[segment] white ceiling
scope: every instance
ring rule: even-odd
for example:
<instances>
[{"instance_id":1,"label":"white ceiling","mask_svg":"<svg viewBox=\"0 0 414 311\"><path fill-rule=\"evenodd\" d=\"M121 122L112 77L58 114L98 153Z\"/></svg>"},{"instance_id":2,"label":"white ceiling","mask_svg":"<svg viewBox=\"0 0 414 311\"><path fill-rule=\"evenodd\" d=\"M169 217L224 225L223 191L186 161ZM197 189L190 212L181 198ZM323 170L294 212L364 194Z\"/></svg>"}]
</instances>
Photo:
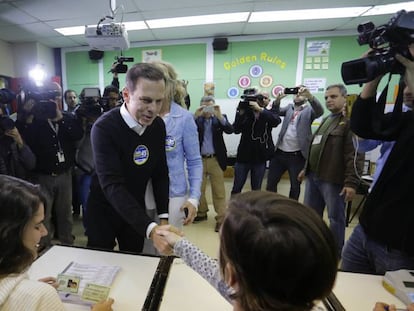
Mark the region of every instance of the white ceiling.
<instances>
[{"instance_id":1,"label":"white ceiling","mask_svg":"<svg viewBox=\"0 0 414 311\"><path fill-rule=\"evenodd\" d=\"M0 40L12 43L37 41L49 47L74 47L87 45L83 35L66 37L56 32L54 28L95 24L104 16L110 14L109 0L0 0ZM163 18L236 12L246 12L300 9L308 9L351 6L365 6L397 3L403 0L349 0L345 1L323 0L306 1L290 0L202 0L116 0L117 7L123 6L123 14L121 9L117 10L116 21L120 22L123 15L123 21L136 21ZM224 37L254 35L338 31L356 31L357 25L370 19L377 26L386 23L392 15L383 15L379 16L317 20L279 22L253 23L239 23L208 25L132 31L127 31L131 43L138 42L198 38Z\"/></svg>"}]
</instances>

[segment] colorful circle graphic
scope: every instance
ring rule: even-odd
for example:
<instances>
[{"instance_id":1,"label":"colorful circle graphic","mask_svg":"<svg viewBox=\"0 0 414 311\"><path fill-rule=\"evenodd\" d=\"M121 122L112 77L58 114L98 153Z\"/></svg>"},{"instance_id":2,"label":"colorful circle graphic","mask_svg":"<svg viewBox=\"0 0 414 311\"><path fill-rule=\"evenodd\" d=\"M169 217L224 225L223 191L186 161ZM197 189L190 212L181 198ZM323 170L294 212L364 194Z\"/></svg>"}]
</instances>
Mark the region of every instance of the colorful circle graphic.
<instances>
[{"instance_id":1,"label":"colorful circle graphic","mask_svg":"<svg viewBox=\"0 0 414 311\"><path fill-rule=\"evenodd\" d=\"M239 78L238 83L241 88L245 88L249 87L251 83L251 79L246 75L244 75Z\"/></svg>"},{"instance_id":2,"label":"colorful circle graphic","mask_svg":"<svg viewBox=\"0 0 414 311\"><path fill-rule=\"evenodd\" d=\"M261 87L266 88L270 87L272 85L273 81L273 80L272 76L268 75L264 75L260 80L260 83Z\"/></svg>"},{"instance_id":3,"label":"colorful circle graphic","mask_svg":"<svg viewBox=\"0 0 414 311\"><path fill-rule=\"evenodd\" d=\"M239 89L236 87L230 87L227 92L227 96L230 98L235 98L239 97Z\"/></svg>"},{"instance_id":4,"label":"colorful circle graphic","mask_svg":"<svg viewBox=\"0 0 414 311\"><path fill-rule=\"evenodd\" d=\"M251 76L255 78L260 77L258 76L262 75L263 71L262 67L259 65L253 65L250 69L249 71Z\"/></svg>"},{"instance_id":5,"label":"colorful circle graphic","mask_svg":"<svg viewBox=\"0 0 414 311\"><path fill-rule=\"evenodd\" d=\"M284 90L284 86L280 85L276 85L272 90L272 94L274 97L278 97L277 96L279 93L280 92Z\"/></svg>"}]
</instances>

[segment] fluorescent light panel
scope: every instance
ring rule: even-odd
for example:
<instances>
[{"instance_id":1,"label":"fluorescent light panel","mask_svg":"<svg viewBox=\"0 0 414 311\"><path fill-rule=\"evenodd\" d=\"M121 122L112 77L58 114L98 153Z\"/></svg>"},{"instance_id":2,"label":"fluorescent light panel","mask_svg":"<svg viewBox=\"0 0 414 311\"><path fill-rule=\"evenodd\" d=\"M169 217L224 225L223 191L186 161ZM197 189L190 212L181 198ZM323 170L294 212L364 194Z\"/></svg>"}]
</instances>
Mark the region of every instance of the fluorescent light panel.
<instances>
[{"instance_id":1,"label":"fluorescent light panel","mask_svg":"<svg viewBox=\"0 0 414 311\"><path fill-rule=\"evenodd\" d=\"M71 27L55 28L54 30L60 33L65 36L79 35L85 33L85 26L73 26L75 27Z\"/></svg>"},{"instance_id":2,"label":"fluorescent light panel","mask_svg":"<svg viewBox=\"0 0 414 311\"><path fill-rule=\"evenodd\" d=\"M252 13L249 19L249 23L260 22L285 21L303 20L340 18L349 17L353 17L358 16L366 11L371 7L346 7L344 8L337 8L317 9L295 10L270 11L260 12L252 12Z\"/></svg>"},{"instance_id":3,"label":"fluorescent light panel","mask_svg":"<svg viewBox=\"0 0 414 311\"><path fill-rule=\"evenodd\" d=\"M238 13L215 14L209 15L191 16L174 18L158 19L148 20L147 23L149 27L153 29L158 28L165 28L178 27L200 25L217 24L239 22L243 22L247 21L249 12L242 12Z\"/></svg>"},{"instance_id":4,"label":"fluorescent light panel","mask_svg":"<svg viewBox=\"0 0 414 311\"><path fill-rule=\"evenodd\" d=\"M359 7L328 8L324 9L290 10L256 12L252 12L248 20L250 12L245 12L205 15L149 20L145 23L144 21L127 22L123 23L127 30L135 30L163 28L182 27L187 26L243 22L247 21L250 23L280 21L311 20L340 18L392 14L403 9L407 11L414 11L414 1L383 5ZM56 28L55 30L65 36L80 35L85 33L85 26L76 26L72 27ZM97 25L88 25L92 28Z\"/></svg>"},{"instance_id":5,"label":"fluorescent light panel","mask_svg":"<svg viewBox=\"0 0 414 311\"><path fill-rule=\"evenodd\" d=\"M409 11L413 11L414 9L414 1L410 1L412 2L405 2L382 5L375 6L368 11L363 14L362 16L370 16L377 15L392 14L404 9L404 10Z\"/></svg>"}]
</instances>

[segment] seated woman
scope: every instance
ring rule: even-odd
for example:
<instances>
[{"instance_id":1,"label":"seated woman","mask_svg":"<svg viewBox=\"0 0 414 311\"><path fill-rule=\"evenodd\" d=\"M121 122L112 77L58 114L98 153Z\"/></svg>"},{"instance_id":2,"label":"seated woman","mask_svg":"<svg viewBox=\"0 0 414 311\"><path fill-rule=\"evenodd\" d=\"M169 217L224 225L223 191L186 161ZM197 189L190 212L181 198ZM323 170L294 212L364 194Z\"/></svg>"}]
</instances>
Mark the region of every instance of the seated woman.
<instances>
[{"instance_id":1,"label":"seated woman","mask_svg":"<svg viewBox=\"0 0 414 311\"><path fill-rule=\"evenodd\" d=\"M10 176L0 175L0 310L5 311L11 310L40 311L47 311L52 310L57 311L65 309L54 287L56 279L49 277L37 281L29 280L27 271L31 264L37 256L40 239L47 234L47 230L43 224L45 199L38 186ZM107 311L112 310L113 299L109 299L105 302L99 303L91 308L95 311Z\"/></svg>"},{"instance_id":2,"label":"seated woman","mask_svg":"<svg viewBox=\"0 0 414 311\"><path fill-rule=\"evenodd\" d=\"M288 311L311 310L315 301L325 298L331 291L335 280L338 262L336 246L332 234L324 222L314 211L300 203L275 193L259 191L252 191L236 195L230 200L227 212L220 231L220 243L219 262L204 254L187 240L172 232L173 228L166 226L156 232L165 237L176 255L181 257L188 265L204 277L228 300L233 304L233 310L238 311L281 310Z\"/></svg>"}]
</instances>

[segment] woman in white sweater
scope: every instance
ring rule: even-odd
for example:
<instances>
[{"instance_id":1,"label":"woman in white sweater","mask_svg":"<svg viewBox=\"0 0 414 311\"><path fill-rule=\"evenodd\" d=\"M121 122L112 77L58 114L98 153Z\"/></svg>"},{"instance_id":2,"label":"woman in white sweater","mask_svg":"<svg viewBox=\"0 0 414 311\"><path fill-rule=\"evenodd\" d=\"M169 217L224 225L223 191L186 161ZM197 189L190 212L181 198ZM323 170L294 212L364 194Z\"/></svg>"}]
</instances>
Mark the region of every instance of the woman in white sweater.
<instances>
[{"instance_id":1,"label":"woman in white sweater","mask_svg":"<svg viewBox=\"0 0 414 311\"><path fill-rule=\"evenodd\" d=\"M46 201L38 186L16 178L0 174L0 311L7 311L21 310L30 311L56 311L65 310L54 286L56 280L50 277L35 281L28 278L27 270L37 256L40 239L48 234L43 222L45 205ZM94 305L92 311L107 311L112 310L113 299L109 299L105 302Z\"/></svg>"}]
</instances>

